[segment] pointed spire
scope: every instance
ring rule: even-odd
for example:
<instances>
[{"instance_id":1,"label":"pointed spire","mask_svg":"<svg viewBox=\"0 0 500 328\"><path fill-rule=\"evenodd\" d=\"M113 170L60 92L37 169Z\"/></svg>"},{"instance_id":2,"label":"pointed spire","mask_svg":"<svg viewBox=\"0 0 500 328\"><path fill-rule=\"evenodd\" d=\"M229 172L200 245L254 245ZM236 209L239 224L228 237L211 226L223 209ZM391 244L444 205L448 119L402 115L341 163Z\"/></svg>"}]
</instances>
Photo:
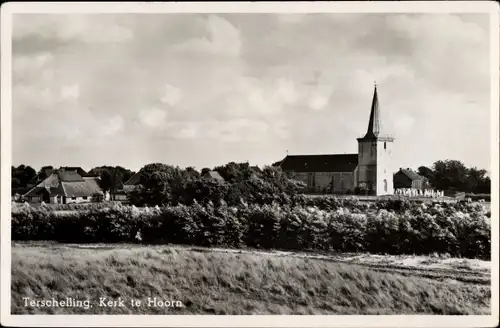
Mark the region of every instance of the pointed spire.
<instances>
[{"instance_id":1,"label":"pointed spire","mask_svg":"<svg viewBox=\"0 0 500 328\"><path fill-rule=\"evenodd\" d=\"M363 139L371 139L379 137L379 135L381 131L381 124L380 119L379 106L376 81L375 83L374 88L374 93L371 108L369 123L368 127L367 132Z\"/></svg>"}]
</instances>

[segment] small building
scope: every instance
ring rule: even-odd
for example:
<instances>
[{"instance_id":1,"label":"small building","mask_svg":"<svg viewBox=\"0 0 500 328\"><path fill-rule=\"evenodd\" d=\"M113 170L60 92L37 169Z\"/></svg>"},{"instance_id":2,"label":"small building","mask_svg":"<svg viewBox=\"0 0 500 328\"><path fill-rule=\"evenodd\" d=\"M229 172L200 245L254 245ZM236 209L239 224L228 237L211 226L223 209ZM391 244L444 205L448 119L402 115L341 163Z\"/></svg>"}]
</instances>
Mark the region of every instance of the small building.
<instances>
[{"instance_id":1,"label":"small building","mask_svg":"<svg viewBox=\"0 0 500 328\"><path fill-rule=\"evenodd\" d=\"M217 180L223 182L225 182L224 178L216 171L207 171L202 177L206 179L212 179Z\"/></svg>"},{"instance_id":2,"label":"small building","mask_svg":"<svg viewBox=\"0 0 500 328\"><path fill-rule=\"evenodd\" d=\"M39 184L48 177L55 171L53 168L43 168L40 172L27 183L27 188L31 189L32 188Z\"/></svg>"},{"instance_id":3,"label":"small building","mask_svg":"<svg viewBox=\"0 0 500 328\"><path fill-rule=\"evenodd\" d=\"M97 201L102 201L104 194L97 183L97 179L93 177L82 177L75 171L55 170L52 174L27 192L23 197L27 201L31 203L39 203L43 202L47 203L58 204L81 203Z\"/></svg>"},{"instance_id":4,"label":"small building","mask_svg":"<svg viewBox=\"0 0 500 328\"><path fill-rule=\"evenodd\" d=\"M134 190L140 183L142 173L141 170L130 177L123 185L123 189L124 193L128 193Z\"/></svg>"},{"instance_id":5,"label":"small building","mask_svg":"<svg viewBox=\"0 0 500 328\"><path fill-rule=\"evenodd\" d=\"M395 189L406 188L416 189L420 190L425 189L425 179L409 168L403 169L405 168L400 168L398 172L394 174L393 180Z\"/></svg>"}]
</instances>

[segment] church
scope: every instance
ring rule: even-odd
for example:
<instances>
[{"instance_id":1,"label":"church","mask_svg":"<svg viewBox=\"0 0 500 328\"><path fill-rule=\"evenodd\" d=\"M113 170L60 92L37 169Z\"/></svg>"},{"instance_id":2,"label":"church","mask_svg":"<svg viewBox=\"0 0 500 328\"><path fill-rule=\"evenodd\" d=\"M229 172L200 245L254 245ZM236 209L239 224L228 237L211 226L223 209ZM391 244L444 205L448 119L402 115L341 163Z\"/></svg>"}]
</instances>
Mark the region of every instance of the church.
<instances>
[{"instance_id":1,"label":"church","mask_svg":"<svg viewBox=\"0 0 500 328\"><path fill-rule=\"evenodd\" d=\"M393 178L393 173L390 168L394 138L383 131L381 122L377 86L375 86L367 131L363 138L358 138L358 152L353 154L300 155L287 155L278 165L292 178L306 183L309 192L316 193L323 193L346 194L358 193L372 195L386 195L394 193Z\"/></svg>"}]
</instances>

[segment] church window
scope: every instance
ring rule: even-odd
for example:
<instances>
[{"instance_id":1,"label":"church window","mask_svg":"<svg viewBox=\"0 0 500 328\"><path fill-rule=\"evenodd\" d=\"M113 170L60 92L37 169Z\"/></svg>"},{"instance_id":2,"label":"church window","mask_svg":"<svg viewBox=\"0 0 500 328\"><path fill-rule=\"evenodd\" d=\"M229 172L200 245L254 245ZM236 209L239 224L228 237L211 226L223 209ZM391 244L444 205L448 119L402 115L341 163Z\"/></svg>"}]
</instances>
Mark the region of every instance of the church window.
<instances>
[{"instance_id":1,"label":"church window","mask_svg":"<svg viewBox=\"0 0 500 328\"><path fill-rule=\"evenodd\" d=\"M386 148L386 142L384 142L384 151Z\"/></svg>"},{"instance_id":2,"label":"church window","mask_svg":"<svg viewBox=\"0 0 500 328\"><path fill-rule=\"evenodd\" d=\"M385 179L383 180L384 186L384 192L387 192L387 180Z\"/></svg>"}]
</instances>

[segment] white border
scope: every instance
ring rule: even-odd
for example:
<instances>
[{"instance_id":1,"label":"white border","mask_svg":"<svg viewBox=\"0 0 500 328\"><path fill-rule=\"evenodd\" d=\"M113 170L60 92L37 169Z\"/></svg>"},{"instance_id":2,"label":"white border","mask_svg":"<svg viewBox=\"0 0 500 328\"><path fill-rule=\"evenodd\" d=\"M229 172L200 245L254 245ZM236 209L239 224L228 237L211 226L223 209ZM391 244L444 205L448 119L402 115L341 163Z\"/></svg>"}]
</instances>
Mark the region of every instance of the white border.
<instances>
[{"instance_id":1,"label":"white border","mask_svg":"<svg viewBox=\"0 0 500 328\"><path fill-rule=\"evenodd\" d=\"M114 3L110 2L90 3L61 3L49 2L3 3L1 7L1 194L1 296L0 301L1 311L0 324L7 326L49 326L58 327L71 326L75 327L116 326L131 327L138 326L151 327L164 326L189 327L246 327L251 326L274 327L280 326L293 327L445 327L495 327L499 321L498 243L499 239L499 227L498 223L499 205L499 114L500 102L499 97L500 85L499 18L498 3L493 1L441 2L436 1L408 2L356 2L267 2L253 3L249 2L177 3ZM278 316L229 316L191 315L187 316L107 315L10 315L10 272L11 256L10 233L10 214L11 123L12 98L11 93L11 43L12 15L18 13L201 13L329 13L490 13L491 58L491 128L492 230L492 316L433 316L423 315L363 316L359 315L347 316Z\"/></svg>"}]
</instances>

